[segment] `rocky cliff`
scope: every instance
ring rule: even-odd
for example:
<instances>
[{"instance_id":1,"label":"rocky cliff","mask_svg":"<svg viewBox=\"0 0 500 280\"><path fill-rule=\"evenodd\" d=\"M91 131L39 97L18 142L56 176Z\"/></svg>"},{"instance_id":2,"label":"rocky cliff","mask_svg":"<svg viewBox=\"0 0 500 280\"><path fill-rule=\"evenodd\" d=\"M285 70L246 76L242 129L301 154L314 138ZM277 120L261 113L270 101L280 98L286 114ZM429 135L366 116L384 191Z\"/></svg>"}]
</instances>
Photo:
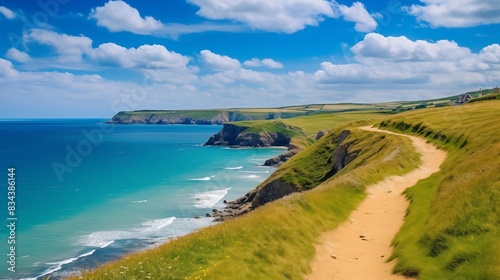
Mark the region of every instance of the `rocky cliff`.
<instances>
[{"instance_id":1,"label":"rocky cliff","mask_svg":"<svg viewBox=\"0 0 500 280\"><path fill-rule=\"evenodd\" d=\"M291 136L285 132L250 131L250 127L232 124L224 124L223 128L216 134L210 137L210 139L204 144L208 146L221 146L244 147L260 147L283 146L288 146L291 140ZM284 131L292 131L297 128L287 126L281 123L283 126Z\"/></svg>"},{"instance_id":2,"label":"rocky cliff","mask_svg":"<svg viewBox=\"0 0 500 280\"><path fill-rule=\"evenodd\" d=\"M227 206L224 210L220 211L216 210L206 215L214 217L219 221L244 214L260 206L295 192L303 190L303 187L288 181L282 177L277 176L274 179L272 175L270 178L262 183L255 189L251 191L241 198L231 202L226 202ZM360 154L360 150L351 150L350 147L355 141L347 141L348 137L351 133L349 130L343 130L340 134L335 136L329 136L337 142L333 144L336 147L324 156L330 157L323 160L330 163L329 168L321 181L326 180L340 171Z\"/></svg>"}]
</instances>

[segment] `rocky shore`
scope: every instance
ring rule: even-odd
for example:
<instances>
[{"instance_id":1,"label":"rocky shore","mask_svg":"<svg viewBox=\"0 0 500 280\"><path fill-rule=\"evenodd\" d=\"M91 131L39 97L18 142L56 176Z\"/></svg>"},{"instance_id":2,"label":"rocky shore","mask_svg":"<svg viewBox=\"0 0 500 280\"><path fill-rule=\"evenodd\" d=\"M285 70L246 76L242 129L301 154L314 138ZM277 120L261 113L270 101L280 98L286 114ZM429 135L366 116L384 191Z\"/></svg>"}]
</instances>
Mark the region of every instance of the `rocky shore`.
<instances>
[{"instance_id":1,"label":"rocky shore","mask_svg":"<svg viewBox=\"0 0 500 280\"><path fill-rule=\"evenodd\" d=\"M281 178L274 178L272 176L262 183L256 188L248 193L244 196L234 201L223 201L227 206L223 209L215 209L211 212L206 214L207 217L214 217L216 221L221 221L243 215L261 206L295 192L300 191L300 187L285 181ZM351 142L345 141L351 133L349 130L344 130L336 137L337 145L330 155L332 164L332 169L328 174L330 177L337 173L356 158L360 150L350 150ZM266 160L266 165L271 166L279 165L300 151L295 147L291 146L287 152L272 159ZM220 135L221 139L226 139L227 143L232 143L229 138L221 137L226 135L221 130ZM239 130L233 127L228 127L226 133L229 131L235 133ZM323 131L318 133L316 138L319 139L327 133Z\"/></svg>"}]
</instances>

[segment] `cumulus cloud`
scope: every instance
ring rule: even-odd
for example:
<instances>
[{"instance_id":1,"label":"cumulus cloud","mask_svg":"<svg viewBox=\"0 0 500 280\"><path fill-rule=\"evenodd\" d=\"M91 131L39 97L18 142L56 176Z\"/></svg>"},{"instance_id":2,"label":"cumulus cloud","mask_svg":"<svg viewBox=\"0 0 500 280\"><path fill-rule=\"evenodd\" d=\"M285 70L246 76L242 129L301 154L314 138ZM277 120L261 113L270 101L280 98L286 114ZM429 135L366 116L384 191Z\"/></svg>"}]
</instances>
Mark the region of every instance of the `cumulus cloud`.
<instances>
[{"instance_id":1,"label":"cumulus cloud","mask_svg":"<svg viewBox=\"0 0 500 280\"><path fill-rule=\"evenodd\" d=\"M3 59L0 58L0 76L4 76L9 77L17 76L18 72L14 69L12 64L10 61Z\"/></svg>"},{"instance_id":2,"label":"cumulus cloud","mask_svg":"<svg viewBox=\"0 0 500 280\"><path fill-rule=\"evenodd\" d=\"M491 83L500 78L500 66L493 64L499 60L500 48L497 44L485 47L480 53L476 54L452 41L442 40L434 43L420 40L413 41L403 36L399 37L386 37L380 34L370 33L365 36L364 40L354 46L350 49L355 55L355 62L344 64L335 64L331 62L323 62L320 69L315 74L315 78L319 83L330 84L355 84L359 87L364 84L390 85L395 88L398 84L417 85L430 90L436 90L442 87L449 87L454 86L461 88L473 85L478 85Z\"/></svg>"},{"instance_id":3,"label":"cumulus cloud","mask_svg":"<svg viewBox=\"0 0 500 280\"><path fill-rule=\"evenodd\" d=\"M14 48L11 48L7 51L6 56L7 58L18 62L24 63L30 61L31 58L30 57L27 53L20 51Z\"/></svg>"},{"instance_id":4,"label":"cumulus cloud","mask_svg":"<svg viewBox=\"0 0 500 280\"><path fill-rule=\"evenodd\" d=\"M180 54L167 50L163 45L143 45L137 48L125 48L114 43L105 43L90 52L90 57L102 65L116 66L126 68L153 68L176 69L184 69L189 61L189 58Z\"/></svg>"},{"instance_id":5,"label":"cumulus cloud","mask_svg":"<svg viewBox=\"0 0 500 280\"><path fill-rule=\"evenodd\" d=\"M339 9L342 16L346 21L353 22L355 23L355 30L359 32L369 32L374 31L377 27L377 23L371 14L370 15L361 2L354 2L351 7L344 5L338 5L338 9Z\"/></svg>"},{"instance_id":6,"label":"cumulus cloud","mask_svg":"<svg viewBox=\"0 0 500 280\"><path fill-rule=\"evenodd\" d=\"M150 16L142 17L137 9L132 7L124 1L109 1L103 6L92 9L89 17L96 20L98 25L106 28L112 32L127 31L138 34L150 34L163 28L163 24L159 21Z\"/></svg>"},{"instance_id":7,"label":"cumulus cloud","mask_svg":"<svg viewBox=\"0 0 500 280\"><path fill-rule=\"evenodd\" d=\"M446 40L442 40L432 43L421 40L412 41L404 36L396 37L388 36L388 37L375 33L370 33L365 36L364 40L352 47L351 50L359 60L376 58L377 59L386 59L396 61L429 61L454 60L469 56L471 53L468 48L461 47L455 42Z\"/></svg>"},{"instance_id":8,"label":"cumulus cloud","mask_svg":"<svg viewBox=\"0 0 500 280\"><path fill-rule=\"evenodd\" d=\"M54 48L59 55L58 61L63 62L82 62L82 55L89 52L92 47L92 41L90 38L83 36L73 36L64 34L60 34L49 30L33 29L23 35L23 40L25 43L34 42L52 47Z\"/></svg>"},{"instance_id":9,"label":"cumulus cloud","mask_svg":"<svg viewBox=\"0 0 500 280\"><path fill-rule=\"evenodd\" d=\"M448 0L420 0L421 5L407 6L403 8L410 14L416 17L419 21L427 22L434 27L468 27L489 24L500 23L500 6L498 0L468 0L464 1Z\"/></svg>"},{"instance_id":10,"label":"cumulus cloud","mask_svg":"<svg viewBox=\"0 0 500 280\"><path fill-rule=\"evenodd\" d=\"M255 0L251 1L243 0L188 0L188 2L194 4L200 8L197 15L213 20L231 20L244 23L254 29L276 32L292 33L303 29L307 26L316 26L327 17L335 17L336 15L330 2L326 0L294 0L290 1L278 0L274 1L264 0Z\"/></svg>"},{"instance_id":11,"label":"cumulus cloud","mask_svg":"<svg viewBox=\"0 0 500 280\"><path fill-rule=\"evenodd\" d=\"M225 55L221 55L213 53L209 50L201 50L200 55L201 61L208 67L213 70L218 71L233 70L241 68L241 64L238 60Z\"/></svg>"},{"instance_id":12,"label":"cumulus cloud","mask_svg":"<svg viewBox=\"0 0 500 280\"><path fill-rule=\"evenodd\" d=\"M283 68L283 64L279 62L272 60L274 59L266 58L261 60L256 58L252 58L251 60L248 60L243 63L245 66L252 67L266 67L270 68L279 69Z\"/></svg>"},{"instance_id":13,"label":"cumulus cloud","mask_svg":"<svg viewBox=\"0 0 500 280\"><path fill-rule=\"evenodd\" d=\"M0 14L2 14L5 18L10 19L14 19L16 17L15 13L11 10L7 8L4 6L0 6Z\"/></svg>"},{"instance_id":14,"label":"cumulus cloud","mask_svg":"<svg viewBox=\"0 0 500 280\"><path fill-rule=\"evenodd\" d=\"M500 64L500 45L498 44L493 44L482 49L479 55L480 59L485 62L488 63Z\"/></svg>"}]
</instances>

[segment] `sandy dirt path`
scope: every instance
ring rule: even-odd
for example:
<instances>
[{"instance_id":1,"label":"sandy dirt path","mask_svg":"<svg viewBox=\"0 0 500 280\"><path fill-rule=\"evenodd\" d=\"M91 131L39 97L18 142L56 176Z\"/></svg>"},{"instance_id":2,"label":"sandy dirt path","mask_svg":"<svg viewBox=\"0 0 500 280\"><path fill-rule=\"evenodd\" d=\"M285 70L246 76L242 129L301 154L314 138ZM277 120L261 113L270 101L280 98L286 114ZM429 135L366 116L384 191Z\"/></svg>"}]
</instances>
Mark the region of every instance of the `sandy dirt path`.
<instances>
[{"instance_id":1,"label":"sandy dirt path","mask_svg":"<svg viewBox=\"0 0 500 280\"><path fill-rule=\"evenodd\" d=\"M391 242L403 223L405 213L409 203L402 193L405 189L414 185L420 180L428 177L439 170L440 165L446 157L445 152L428 143L423 139L417 137L394 133L369 127L362 127L363 130L398 135L410 138L417 151L421 154L422 163L419 168L403 176L391 176L380 182L367 188L367 197L350 216L348 220L333 231L325 233L321 238L320 244L316 246L317 253L312 265L312 273L304 277L309 280L338 279L346 280L353 279L369 279L373 280L406 279L404 276L391 274L395 262L385 262L392 253Z\"/></svg>"}]
</instances>

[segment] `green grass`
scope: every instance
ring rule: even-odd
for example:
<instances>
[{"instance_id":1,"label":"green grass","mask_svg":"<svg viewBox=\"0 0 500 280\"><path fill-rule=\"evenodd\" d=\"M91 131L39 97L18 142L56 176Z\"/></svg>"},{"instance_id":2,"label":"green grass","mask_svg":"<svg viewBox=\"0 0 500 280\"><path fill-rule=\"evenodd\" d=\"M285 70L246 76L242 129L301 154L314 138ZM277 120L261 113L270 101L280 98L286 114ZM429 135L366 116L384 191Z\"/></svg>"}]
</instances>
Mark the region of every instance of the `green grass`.
<instances>
[{"instance_id":1,"label":"green grass","mask_svg":"<svg viewBox=\"0 0 500 280\"><path fill-rule=\"evenodd\" d=\"M407 113L382 122L380 127L410 134L418 135L427 139L448 152L448 157L443 164L440 172L405 191L411 202L404 225L394 240L396 247L392 257L398 259L395 271L411 276L416 276L420 279L499 279L500 271L500 112L500 101L485 101L459 106L435 109L427 109Z\"/></svg>"},{"instance_id":2,"label":"green grass","mask_svg":"<svg viewBox=\"0 0 500 280\"><path fill-rule=\"evenodd\" d=\"M348 217L350 213L366 197L365 186L372 184L390 175L406 173L418 165L419 159L409 139L390 135L362 131L352 127L360 124L355 123L336 128L329 134L305 150L300 160L291 161L286 164L293 167L286 172L294 172L293 166L303 165L306 160L317 165L322 163L310 158L315 156L332 157L329 152L315 152L328 142L334 142L337 135L347 127L353 132L345 141L353 141L352 149L362 150L358 158L335 176L325 179L319 186L308 192L296 193L261 207L242 217L209 227L179 238L152 250L130 255L115 262L106 264L96 270L84 274L81 279L150 279L189 279L302 279L303 275L311 270L309 264L315 254L314 244L319 240L321 233L335 228ZM402 151L389 161L383 159L397 149Z\"/></svg>"}]
</instances>

